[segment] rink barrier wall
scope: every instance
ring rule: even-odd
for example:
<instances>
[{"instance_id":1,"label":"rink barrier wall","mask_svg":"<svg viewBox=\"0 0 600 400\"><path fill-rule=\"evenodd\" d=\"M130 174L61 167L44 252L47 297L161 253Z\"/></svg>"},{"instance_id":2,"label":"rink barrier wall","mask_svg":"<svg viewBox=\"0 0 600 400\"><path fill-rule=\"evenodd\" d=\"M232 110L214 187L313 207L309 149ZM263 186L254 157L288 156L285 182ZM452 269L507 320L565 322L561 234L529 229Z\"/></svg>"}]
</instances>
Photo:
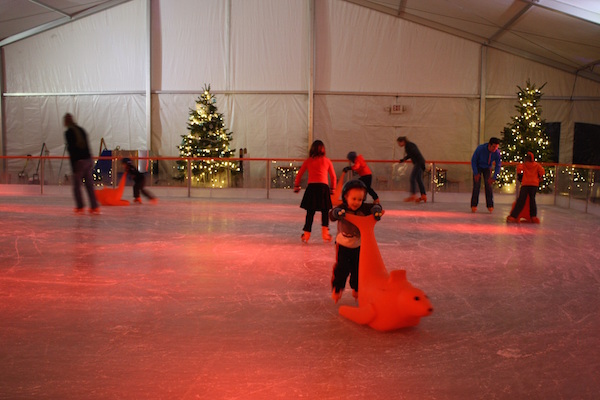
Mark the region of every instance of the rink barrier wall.
<instances>
[{"instance_id":1,"label":"rink barrier wall","mask_svg":"<svg viewBox=\"0 0 600 400\"><path fill-rule=\"evenodd\" d=\"M139 157L134 159L139 169L147 174L146 186L160 197L276 199L286 201L299 201L300 197L292 191L295 174L304 160L299 158L228 158L224 160L236 163L244 171L235 176L225 174L219 183L188 180L190 162L220 159L200 157L187 158L175 157ZM43 155L37 156L0 156L0 195L72 195L69 181L71 169L68 157ZM536 198L539 205L550 205L600 215L600 187L594 183L600 179L600 166L551 163L541 163L546 170L553 167L555 180L551 193L539 193ZM429 202L469 202L472 188L472 175L470 161L428 161L424 177ZM373 187L378 193L382 201L401 201L408 195L409 187L410 162L401 164L394 160L366 160L373 172ZM97 161L105 161L104 166L110 165L108 176L98 173L103 178L96 186L115 187L122 173L120 157L93 157ZM494 189L496 204L510 204L516 199L519 189L517 183L513 186ZM187 161L188 170L184 181L175 180L177 162ZM332 159L337 175L348 164L348 160ZM301 187L306 188L306 173L301 182ZM347 174L347 179L352 179L352 174ZM503 163L504 166L517 163ZM116 180L112 175L116 171Z\"/></svg>"}]
</instances>

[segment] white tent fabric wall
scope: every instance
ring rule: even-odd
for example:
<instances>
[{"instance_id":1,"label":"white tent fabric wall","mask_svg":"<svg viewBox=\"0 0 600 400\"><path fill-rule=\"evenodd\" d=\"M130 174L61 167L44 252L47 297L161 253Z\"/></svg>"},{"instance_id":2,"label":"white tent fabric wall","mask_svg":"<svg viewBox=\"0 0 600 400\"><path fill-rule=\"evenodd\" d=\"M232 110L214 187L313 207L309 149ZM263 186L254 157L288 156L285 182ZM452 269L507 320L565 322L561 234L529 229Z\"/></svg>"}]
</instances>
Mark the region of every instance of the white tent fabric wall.
<instances>
[{"instance_id":1,"label":"white tent fabric wall","mask_svg":"<svg viewBox=\"0 0 600 400\"><path fill-rule=\"evenodd\" d=\"M480 47L474 43L343 1L317 1L316 20L316 91L375 93L396 93L461 96L478 94Z\"/></svg>"},{"instance_id":2,"label":"white tent fabric wall","mask_svg":"<svg viewBox=\"0 0 600 400\"><path fill-rule=\"evenodd\" d=\"M149 144L146 134L145 104L146 56L146 0L135 0L4 47L6 82L5 106L7 123L4 146L8 155L37 154L43 141L49 144L52 156L63 154L61 116L69 110L90 133L93 149L104 136L109 148L150 149L159 156L177 156L181 135L186 134L187 117L205 83L210 84L228 129L234 133L232 148L247 148L250 157L305 157L307 153L311 49L310 40L310 0L248 0L212 1L208 0L152 1L152 132ZM467 161L479 139L479 109L481 45L341 0L315 0L314 43L314 138L324 140L331 158L344 158L348 150L360 151L367 159L397 159L400 152L393 140L403 134L416 141L428 159ZM543 116L550 122L561 122L561 162L571 162L574 121L600 124L600 115L597 111L600 84L496 50L487 49L484 137L498 136L513 114L517 87L529 79L538 85L548 82L544 89ZM395 102L406 106L404 114L392 115L385 109Z\"/></svg>"},{"instance_id":3,"label":"white tent fabric wall","mask_svg":"<svg viewBox=\"0 0 600 400\"><path fill-rule=\"evenodd\" d=\"M90 135L90 144L94 153L103 137L110 148L146 149L148 145L145 132L144 59L144 24L145 2L140 0L129 3L48 31L5 47L6 91L5 103L7 126L5 147L7 155L39 155L42 143L46 143L52 156L62 155L64 148L62 117L66 112L71 112ZM22 161L10 161L8 166L9 171L22 168Z\"/></svg>"},{"instance_id":4,"label":"white tent fabric wall","mask_svg":"<svg viewBox=\"0 0 600 400\"><path fill-rule=\"evenodd\" d=\"M102 137L111 150L117 147L124 149L146 149L145 130L145 99L143 95L129 94L131 95L91 95L10 97L5 100L7 112L7 130L6 151L7 155L39 155L44 142L51 156L61 156L64 152L64 129L61 119L66 111L75 115L79 124L88 132L90 144L93 155L97 155ZM7 171L18 172L23 168L23 160L7 160ZM66 163L63 171L70 174L70 166ZM60 164L56 161L50 161L54 164ZM56 182L53 178L49 182Z\"/></svg>"},{"instance_id":5,"label":"white tent fabric wall","mask_svg":"<svg viewBox=\"0 0 600 400\"><path fill-rule=\"evenodd\" d=\"M137 0L105 11L9 45L5 47L6 67L6 92L11 93L47 93L110 92L139 91L145 89L144 61L145 23L144 19L145 1Z\"/></svg>"}]
</instances>

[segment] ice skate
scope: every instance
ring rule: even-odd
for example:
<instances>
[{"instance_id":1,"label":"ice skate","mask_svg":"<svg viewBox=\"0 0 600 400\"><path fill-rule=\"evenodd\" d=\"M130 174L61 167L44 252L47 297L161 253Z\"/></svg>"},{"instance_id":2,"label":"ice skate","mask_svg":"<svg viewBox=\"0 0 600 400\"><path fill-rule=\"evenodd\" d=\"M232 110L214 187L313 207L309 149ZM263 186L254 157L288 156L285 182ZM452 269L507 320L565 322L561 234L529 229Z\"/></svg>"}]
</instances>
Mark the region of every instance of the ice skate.
<instances>
[{"instance_id":1,"label":"ice skate","mask_svg":"<svg viewBox=\"0 0 600 400\"><path fill-rule=\"evenodd\" d=\"M327 227L322 227L322 237L324 241L329 242L332 240L332 237L329 232L329 228Z\"/></svg>"},{"instance_id":2,"label":"ice skate","mask_svg":"<svg viewBox=\"0 0 600 400\"><path fill-rule=\"evenodd\" d=\"M308 243L309 237L310 239L311 232L304 231L302 235L301 234L301 239L303 243Z\"/></svg>"},{"instance_id":3,"label":"ice skate","mask_svg":"<svg viewBox=\"0 0 600 400\"><path fill-rule=\"evenodd\" d=\"M332 292L332 298L336 304L342 296L343 290L338 291L334 288Z\"/></svg>"}]
</instances>

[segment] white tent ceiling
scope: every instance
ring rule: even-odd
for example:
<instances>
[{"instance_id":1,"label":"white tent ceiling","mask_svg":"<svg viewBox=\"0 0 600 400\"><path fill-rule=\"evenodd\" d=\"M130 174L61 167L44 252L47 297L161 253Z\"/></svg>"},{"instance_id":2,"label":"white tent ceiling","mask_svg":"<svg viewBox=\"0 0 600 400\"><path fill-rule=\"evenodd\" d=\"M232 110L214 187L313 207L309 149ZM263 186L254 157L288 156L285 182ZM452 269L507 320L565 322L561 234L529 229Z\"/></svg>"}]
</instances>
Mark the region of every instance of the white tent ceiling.
<instances>
[{"instance_id":1,"label":"white tent ceiling","mask_svg":"<svg viewBox=\"0 0 600 400\"><path fill-rule=\"evenodd\" d=\"M600 82L600 2L596 0L345 0L353 3L461 37L569 72ZM0 46L4 45L120 4L130 0L0 0Z\"/></svg>"},{"instance_id":2,"label":"white tent ceiling","mask_svg":"<svg viewBox=\"0 0 600 400\"><path fill-rule=\"evenodd\" d=\"M345 0L353 3L461 37L569 72L600 82L600 2L596 0ZM120 4L129 0L0 0L0 46L13 42L48 29Z\"/></svg>"},{"instance_id":3,"label":"white tent ceiling","mask_svg":"<svg viewBox=\"0 0 600 400\"><path fill-rule=\"evenodd\" d=\"M350 2L383 12L407 20L455 35L572 73L598 81L600 80L600 1L596 0L345 0Z\"/></svg>"},{"instance_id":4,"label":"white tent ceiling","mask_svg":"<svg viewBox=\"0 0 600 400\"><path fill-rule=\"evenodd\" d=\"M92 14L125 2L130 0L35 0L0 0L0 46L13 42L46 30Z\"/></svg>"}]
</instances>

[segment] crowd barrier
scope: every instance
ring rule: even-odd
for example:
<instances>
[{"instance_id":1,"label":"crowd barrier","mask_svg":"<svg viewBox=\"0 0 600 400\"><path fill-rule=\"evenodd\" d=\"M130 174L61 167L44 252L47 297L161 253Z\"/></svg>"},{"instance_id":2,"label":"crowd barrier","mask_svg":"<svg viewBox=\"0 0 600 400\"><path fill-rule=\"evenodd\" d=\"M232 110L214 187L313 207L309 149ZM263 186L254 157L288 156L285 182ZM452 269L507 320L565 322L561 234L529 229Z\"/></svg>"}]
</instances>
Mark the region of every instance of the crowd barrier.
<instances>
[{"instance_id":1,"label":"crowd barrier","mask_svg":"<svg viewBox=\"0 0 600 400\"><path fill-rule=\"evenodd\" d=\"M161 188L165 193L190 197L223 197L247 197L280 198L282 194L291 192L296 174L305 159L287 158L233 158L221 159L198 157L189 158L173 157L133 157L138 169L147 174L146 185L156 189ZM17 187L39 188L38 193L56 192L61 187L70 187L71 168L68 156L0 156L0 191L9 192ZM547 172L553 175L553 182L547 193L540 193L540 203L578 209L587 213L591 207L600 206L600 189L595 183L600 177L600 167L594 166L549 163L542 163ZM424 179L429 201L433 201L456 198L457 194L470 195L472 188L472 175L470 161L431 161L427 163ZM366 160L373 173L373 187L383 199L401 200L409 190L409 177L412 167L410 162L400 163L396 160ZM123 171L119 156L106 157L95 157L94 178L96 186L116 187ZM227 172L209 174L196 168L192 174L192 168L205 164L210 165L219 162L230 163ZM511 202L518 192L518 182L514 184L494 189L496 195L507 197ZM347 160L332 159L336 173L340 174L345 166L349 165ZM301 186L306 187L307 174L304 174ZM515 163L502 163L507 167ZM347 180L353 177L348 174Z\"/></svg>"}]
</instances>

